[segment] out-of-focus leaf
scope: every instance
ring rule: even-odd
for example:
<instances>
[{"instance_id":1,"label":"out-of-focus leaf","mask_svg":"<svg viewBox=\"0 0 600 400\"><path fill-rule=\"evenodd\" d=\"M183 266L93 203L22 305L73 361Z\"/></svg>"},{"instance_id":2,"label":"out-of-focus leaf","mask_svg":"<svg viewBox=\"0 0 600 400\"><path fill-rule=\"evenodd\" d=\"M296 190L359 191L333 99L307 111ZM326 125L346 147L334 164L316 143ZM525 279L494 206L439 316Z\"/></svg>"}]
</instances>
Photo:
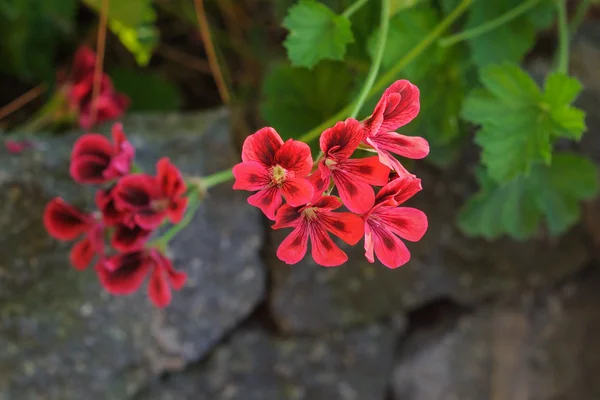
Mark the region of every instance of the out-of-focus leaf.
<instances>
[{"instance_id":1,"label":"out-of-focus leaf","mask_svg":"<svg viewBox=\"0 0 600 400\"><path fill-rule=\"evenodd\" d=\"M110 75L117 90L124 93L130 97L131 101L130 111L168 111L177 110L181 104L181 97L177 88L169 82L159 75L143 71L125 68L118 68L110 71Z\"/></svg>"}]
</instances>

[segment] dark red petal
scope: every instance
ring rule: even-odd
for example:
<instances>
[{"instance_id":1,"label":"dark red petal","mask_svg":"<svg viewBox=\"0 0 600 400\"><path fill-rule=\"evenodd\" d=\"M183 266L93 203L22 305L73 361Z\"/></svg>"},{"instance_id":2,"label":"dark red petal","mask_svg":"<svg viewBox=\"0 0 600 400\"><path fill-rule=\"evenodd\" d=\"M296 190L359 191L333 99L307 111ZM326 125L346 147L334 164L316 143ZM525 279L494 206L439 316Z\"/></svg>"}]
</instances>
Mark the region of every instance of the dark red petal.
<instances>
[{"instance_id":1,"label":"dark red petal","mask_svg":"<svg viewBox=\"0 0 600 400\"><path fill-rule=\"evenodd\" d=\"M245 139L242 150L242 159L244 162L249 161L256 161L264 165L266 167L274 166L275 155L278 149L283 145L283 141L277 132L272 127L265 127Z\"/></svg>"},{"instance_id":2,"label":"dark red petal","mask_svg":"<svg viewBox=\"0 0 600 400\"><path fill-rule=\"evenodd\" d=\"M97 184L106 182L112 178L105 178L105 172L109 165L109 160L93 154L79 155L71 161L70 168L70 175L77 183L86 184Z\"/></svg>"},{"instance_id":3,"label":"dark red petal","mask_svg":"<svg viewBox=\"0 0 600 400\"><path fill-rule=\"evenodd\" d=\"M157 251L156 250L154 258L158 267L162 268L167 275L167 277L172 288L176 290L180 290L184 285L187 279L187 274L183 272L177 271L174 268L172 263L170 259Z\"/></svg>"},{"instance_id":4,"label":"dark red petal","mask_svg":"<svg viewBox=\"0 0 600 400\"><path fill-rule=\"evenodd\" d=\"M427 140L421 137L415 136L408 136L399 134L395 132L381 132L370 138L370 142L376 144L378 149L388 150L392 153L411 159L421 159L427 156L430 150Z\"/></svg>"},{"instance_id":5,"label":"dark red petal","mask_svg":"<svg viewBox=\"0 0 600 400\"><path fill-rule=\"evenodd\" d=\"M379 191L376 197L376 201L378 204L388 200L389 199L393 199L398 205L401 204L412 197L422 189L421 184L421 180L412 175L401 175L391 181Z\"/></svg>"},{"instance_id":6,"label":"dark red petal","mask_svg":"<svg viewBox=\"0 0 600 400\"><path fill-rule=\"evenodd\" d=\"M300 207L292 207L288 204L284 204L278 209L276 214L275 223L272 227L274 229L279 229L289 227L296 227L301 221L301 216Z\"/></svg>"},{"instance_id":7,"label":"dark red petal","mask_svg":"<svg viewBox=\"0 0 600 400\"><path fill-rule=\"evenodd\" d=\"M307 250L308 236L308 232L307 225L303 222L296 227L281 243L277 251L277 257L287 264L297 264L305 255Z\"/></svg>"},{"instance_id":8,"label":"dark red petal","mask_svg":"<svg viewBox=\"0 0 600 400\"><path fill-rule=\"evenodd\" d=\"M232 171L235 178L235 182L233 186L233 190L245 190L254 191L262 189L270 183L271 179L267 168L260 163L255 161L251 161L249 162L245 162L239 163L234 166Z\"/></svg>"},{"instance_id":9,"label":"dark red petal","mask_svg":"<svg viewBox=\"0 0 600 400\"><path fill-rule=\"evenodd\" d=\"M127 140L122 128L122 124L118 123L114 123L112 130L114 155L111 160L109 167L104 172L104 177L111 179L125 175L130 172L135 154L135 149Z\"/></svg>"},{"instance_id":10,"label":"dark red petal","mask_svg":"<svg viewBox=\"0 0 600 400\"><path fill-rule=\"evenodd\" d=\"M387 98L387 102L383 117L383 121L379 130L381 132L394 131L400 127L406 125L418 115L420 108L420 104L419 97L420 95L418 87L406 80L399 80L394 83L384 92L383 96Z\"/></svg>"},{"instance_id":11,"label":"dark red petal","mask_svg":"<svg viewBox=\"0 0 600 400\"><path fill-rule=\"evenodd\" d=\"M165 219L168 215L168 210L160 211L156 211L149 209L148 209L135 213L133 217L134 223L147 230L153 230L158 228L163 223Z\"/></svg>"},{"instance_id":12,"label":"dark red petal","mask_svg":"<svg viewBox=\"0 0 600 400\"><path fill-rule=\"evenodd\" d=\"M93 155L110 160L114 153L113 148L109 140L105 136L94 133L87 133L78 138L74 144L71 154L71 160L72 160L81 155Z\"/></svg>"},{"instance_id":13,"label":"dark red petal","mask_svg":"<svg viewBox=\"0 0 600 400\"><path fill-rule=\"evenodd\" d=\"M272 187L263 189L248 198L248 203L261 209L266 216L271 220L275 220L275 214L277 210L278 210L282 203L282 196L279 189L274 186Z\"/></svg>"},{"instance_id":14,"label":"dark red petal","mask_svg":"<svg viewBox=\"0 0 600 400\"><path fill-rule=\"evenodd\" d=\"M99 263L96 268L101 284L109 293L117 295L125 295L130 294L138 290L145 278L152 263L152 260L147 255L145 251L135 251L114 256Z\"/></svg>"},{"instance_id":15,"label":"dark red petal","mask_svg":"<svg viewBox=\"0 0 600 400\"><path fill-rule=\"evenodd\" d=\"M107 189L99 189L96 193L95 198L95 202L97 207L101 212L104 223L111 226L121 222L124 216L121 212L116 209L114 198L112 193L114 186Z\"/></svg>"},{"instance_id":16,"label":"dark red petal","mask_svg":"<svg viewBox=\"0 0 600 400\"><path fill-rule=\"evenodd\" d=\"M322 196L316 202L312 204L313 207L318 208L322 210L329 211L335 210L339 208L343 205L342 201L338 198L334 196Z\"/></svg>"},{"instance_id":17,"label":"dark red petal","mask_svg":"<svg viewBox=\"0 0 600 400\"><path fill-rule=\"evenodd\" d=\"M89 216L67 203L62 198L55 198L47 204L44 211L43 218L44 225L49 234L53 237L60 240L72 240L89 230L93 224L93 219Z\"/></svg>"},{"instance_id":18,"label":"dark red petal","mask_svg":"<svg viewBox=\"0 0 600 400\"><path fill-rule=\"evenodd\" d=\"M163 194L170 199L175 199L183 195L186 190L186 186L180 171L172 164L168 158L164 157L157 162L157 173L156 180L159 184Z\"/></svg>"},{"instance_id":19,"label":"dark red petal","mask_svg":"<svg viewBox=\"0 0 600 400\"><path fill-rule=\"evenodd\" d=\"M306 177L310 172L313 166L313 162L310 147L305 143L291 139L289 139L276 151L274 162L284 168L288 171L293 173L295 177L300 178Z\"/></svg>"},{"instance_id":20,"label":"dark red petal","mask_svg":"<svg viewBox=\"0 0 600 400\"><path fill-rule=\"evenodd\" d=\"M351 245L355 245L363 237L364 231L364 223L362 218L354 214L346 212L336 212L322 211L318 213L319 221L324 225L325 229L341 239L345 242Z\"/></svg>"},{"instance_id":21,"label":"dark red petal","mask_svg":"<svg viewBox=\"0 0 600 400\"><path fill-rule=\"evenodd\" d=\"M293 206L303 206L310 202L313 197L314 191L313 185L305 178L293 178L291 179L286 179L284 183L281 186L281 192L289 205Z\"/></svg>"},{"instance_id":22,"label":"dark red petal","mask_svg":"<svg viewBox=\"0 0 600 400\"><path fill-rule=\"evenodd\" d=\"M371 145L377 151L379 158L380 163L388 167L400 175L411 175L394 156L388 151L384 149L378 147L378 144L373 141L373 136L366 139L367 143Z\"/></svg>"},{"instance_id":23,"label":"dark red petal","mask_svg":"<svg viewBox=\"0 0 600 400\"><path fill-rule=\"evenodd\" d=\"M376 214L379 219L386 224L386 228L391 231L392 231L402 238L414 242L419 241L427 231L428 223L427 216L420 210L409 207L383 207L378 209Z\"/></svg>"},{"instance_id":24,"label":"dark red petal","mask_svg":"<svg viewBox=\"0 0 600 400\"><path fill-rule=\"evenodd\" d=\"M83 76L87 76L93 73L96 59L96 55L94 51L90 48L86 46L80 46L77 50L74 56L73 61L71 73L71 79L75 81L80 80Z\"/></svg>"},{"instance_id":25,"label":"dark red petal","mask_svg":"<svg viewBox=\"0 0 600 400\"><path fill-rule=\"evenodd\" d=\"M312 257L317 264L328 267L338 266L346 262L348 259L347 255L335 244L321 224L316 223L311 226L310 233Z\"/></svg>"},{"instance_id":26,"label":"dark red petal","mask_svg":"<svg viewBox=\"0 0 600 400\"><path fill-rule=\"evenodd\" d=\"M339 169L343 169L347 173L372 185L383 186L387 184L390 171L389 168L381 163L378 156L373 156L371 157L354 159L350 159L339 165Z\"/></svg>"},{"instance_id":27,"label":"dark red petal","mask_svg":"<svg viewBox=\"0 0 600 400\"><path fill-rule=\"evenodd\" d=\"M160 189L156 180L151 176L144 174L133 174L121 178L114 189L114 194L115 204L118 210L139 210L149 208L152 200L160 197Z\"/></svg>"},{"instance_id":28,"label":"dark red petal","mask_svg":"<svg viewBox=\"0 0 600 400\"><path fill-rule=\"evenodd\" d=\"M148 287L148 294L152 302L155 306L159 308L163 308L169 305L171 301L172 297L171 289L167 280L164 272L162 267L156 266L153 270L151 276Z\"/></svg>"},{"instance_id":29,"label":"dark red petal","mask_svg":"<svg viewBox=\"0 0 600 400\"><path fill-rule=\"evenodd\" d=\"M340 121L333 127L326 130L321 134L320 141L320 147L326 158L330 158L338 162L347 160L356 149L364 137L364 130L361 125L357 120L348 118L346 121Z\"/></svg>"},{"instance_id":30,"label":"dark red petal","mask_svg":"<svg viewBox=\"0 0 600 400\"><path fill-rule=\"evenodd\" d=\"M72 266L76 269L81 271L87 268L96 254L93 244L87 236L81 240L79 242L75 243L70 252L70 262Z\"/></svg>"},{"instance_id":31,"label":"dark red petal","mask_svg":"<svg viewBox=\"0 0 600 400\"><path fill-rule=\"evenodd\" d=\"M374 250L377 257L386 267L393 269L405 264L410 260L410 253L402 241L390 231L372 223L368 220L367 222L371 230L373 237Z\"/></svg>"},{"instance_id":32,"label":"dark red petal","mask_svg":"<svg viewBox=\"0 0 600 400\"><path fill-rule=\"evenodd\" d=\"M179 223L182 219L185 213L187 206L188 202L188 198L184 197L180 198L170 202L169 207L167 211L167 216L170 222L174 224Z\"/></svg>"},{"instance_id":33,"label":"dark red petal","mask_svg":"<svg viewBox=\"0 0 600 400\"><path fill-rule=\"evenodd\" d=\"M334 171L333 178L339 195L344 205L351 211L358 214L362 214L368 212L373 207L375 200L375 195L372 187L367 183L343 171Z\"/></svg>"},{"instance_id":34,"label":"dark red petal","mask_svg":"<svg viewBox=\"0 0 600 400\"><path fill-rule=\"evenodd\" d=\"M141 249L151 235L152 231L146 230L138 226L129 227L123 224L118 224L115 228L111 241L111 243L114 249L120 252L126 252Z\"/></svg>"}]
</instances>

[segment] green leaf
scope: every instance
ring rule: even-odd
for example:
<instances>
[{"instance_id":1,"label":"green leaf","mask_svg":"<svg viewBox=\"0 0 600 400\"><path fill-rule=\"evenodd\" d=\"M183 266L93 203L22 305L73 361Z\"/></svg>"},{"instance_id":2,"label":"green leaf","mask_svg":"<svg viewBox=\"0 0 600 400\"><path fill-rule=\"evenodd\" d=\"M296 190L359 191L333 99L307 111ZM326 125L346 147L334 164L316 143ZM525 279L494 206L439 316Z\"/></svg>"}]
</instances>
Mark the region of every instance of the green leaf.
<instances>
[{"instance_id":1,"label":"green leaf","mask_svg":"<svg viewBox=\"0 0 600 400\"><path fill-rule=\"evenodd\" d=\"M265 100L261 105L262 117L281 134L283 138L297 137L318 125L347 105L350 101L350 93L352 85L352 75L345 64L340 62L324 62L319 64L311 71L304 68L296 68L281 64L270 70L263 84L263 96Z\"/></svg>"},{"instance_id":2,"label":"green leaf","mask_svg":"<svg viewBox=\"0 0 600 400\"><path fill-rule=\"evenodd\" d=\"M543 94L528 74L515 65L504 64L489 66L481 70L481 80L486 89L476 89L469 94L465 102L462 113L464 118L483 127L476 134L475 140L482 148L482 162L488 169L489 175L498 182L502 183L510 181L518 175L528 174L534 163L550 163L553 140L559 137L578 139L585 128L583 112L569 105L581 88L573 78L555 74L548 77Z\"/></svg>"},{"instance_id":3,"label":"green leaf","mask_svg":"<svg viewBox=\"0 0 600 400\"><path fill-rule=\"evenodd\" d=\"M288 53L288 57L294 66L300 66L312 68L321 60L343 60L346 50L346 46L354 41L349 20L345 16L337 15L326 6L313 0L301 0L298 4L290 8L287 16L282 24L290 31L284 43Z\"/></svg>"},{"instance_id":4,"label":"green leaf","mask_svg":"<svg viewBox=\"0 0 600 400\"><path fill-rule=\"evenodd\" d=\"M156 14L153 8L151 0L129 0L125 1L113 1L109 3L109 10L108 14L109 26L122 43L133 55L139 66L147 66L154 50L159 42L159 33L154 24L156 19ZM89 6L98 12L100 12L102 0L82 0Z\"/></svg>"},{"instance_id":5,"label":"green leaf","mask_svg":"<svg viewBox=\"0 0 600 400\"><path fill-rule=\"evenodd\" d=\"M463 206L458 218L459 227L469 236L482 236L488 239L495 239L505 234L517 239L524 239L533 235L539 227L540 222L544 219L551 235L560 235L578 220L580 213L580 201L594 197L598 190L598 174L594 164L581 156L569 153L555 155L552 165L535 165L528 177L520 176L504 184L496 184L483 174L479 176L481 190Z\"/></svg>"},{"instance_id":6,"label":"green leaf","mask_svg":"<svg viewBox=\"0 0 600 400\"><path fill-rule=\"evenodd\" d=\"M110 75L117 90L126 94L130 97L131 101L130 111L169 111L178 110L181 104L181 96L177 88L172 84L159 75L144 71L126 68L117 68L110 71Z\"/></svg>"}]
</instances>

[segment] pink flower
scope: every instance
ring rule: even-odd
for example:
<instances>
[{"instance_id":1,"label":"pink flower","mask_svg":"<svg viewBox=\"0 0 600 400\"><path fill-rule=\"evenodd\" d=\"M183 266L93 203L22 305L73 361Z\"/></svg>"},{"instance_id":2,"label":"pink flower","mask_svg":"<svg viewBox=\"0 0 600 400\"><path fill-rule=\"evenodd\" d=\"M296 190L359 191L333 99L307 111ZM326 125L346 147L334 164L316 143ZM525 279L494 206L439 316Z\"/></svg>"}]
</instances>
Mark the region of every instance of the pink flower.
<instances>
[{"instance_id":1,"label":"pink flower","mask_svg":"<svg viewBox=\"0 0 600 400\"><path fill-rule=\"evenodd\" d=\"M408 262L410 258L410 252L400 238L414 242L419 241L426 232L428 225L427 217L422 211L409 207L397 207L422 189L420 180L412 175L402 175L382 188L377 195L375 204L371 210L363 215L365 223L364 227L365 239L365 255L369 262L374 262L374 253L381 262L389 268L396 268Z\"/></svg>"},{"instance_id":2,"label":"pink flower","mask_svg":"<svg viewBox=\"0 0 600 400\"><path fill-rule=\"evenodd\" d=\"M30 141L24 140L12 140L8 139L4 141L4 143L5 147L9 153L14 154L18 154L28 149L33 147L33 145Z\"/></svg>"},{"instance_id":3,"label":"pink flower","mask_svg":"<svg viewBox=\"0 0 600 400\"><path fill-rule=\"evenodd\" d=\"M128 295L137 291L150 273L150 280L148 286L148 294L153 304L162 309L171 303L171 288L179 290L184 286L187 276L184 272L176 271L171 262L166 256L156 249L143 249L109 257L96 265L96 269L102 286L110 293L114 295Z\"/></svg>"},{"instance_id":4,"label":"pink flower","mask_svg":"<svg viewBox=\"0 0 600 400\"><path fill-rule=\"evenodd\" d=\"M70 173L74 180L79 183L103 183L123 176L129 173L132 165L135 153L135 149L128 141L122 129L122 124L118 123L113 125L112 132L113 144L103 135L92 133L84 134L75 142L71 156Z\"/></svg>"},{"instance_id":5,"label":"pink flower","mask_svg":"<svg viewBox=\"0 0 600 400\"><path fill-rule=\"evenodd\" d=\"M320 138L320 147L324 155L318 166L322 177L327 183L332 176L342 202L349 210L359 214L367 211L374 205L375 195L371 185L382 186L387 183L390 170L380 162L377 156L355 159L350 158L364 137L364 131L360 123L352 118L342 122L338 122L335 126L324 131Z\"/></svg>"},{"instance_id":6,"label":"pink flower","mask_svg":"<svg viewBox=\"0 0 600 400\"><path fill-rule=\"evenodd\" d=\"M414 159L421 159L429 154L429 144L424 138L407 136L399 134L393 131L411 122L418 114L420 109L419 96L419 89L407 80L398 80L384 92L371 117L363 122L367 135L363 142L377 150L381 163L401 174L409 173L392 154L397 154L404 157Z\"/></svg>"},{"instance_id":7,"label":"pink flower","mask_svg":"<svg viewBox=\"0 0 600 400\"><path fill-rule=\"evenodd\" d=\"M237 190L259 191L248 198L248 203L261 209L270 220L275 220L275 213L282 203L282 196L286 198L287 203L293 206L305 205L313 197L313 186L305 177L310 173L313 162L309 146L304 143L291 139L284 143L278 133L272 128L263 128L247 138L244 143L242 151L242 162L233 167L233 171L236 181L233 188Z\"/></svg>"},{"instance_id":8,"label":"pink flower","mask_svg":"<svg viewBox=\"0 0 600 400\"><path fill-rule=\"evenodd\" d=\"M282 242L277 251L277 257L288 264L295 264L303 258L307 250L307 245L310 237L313 258L317 264L324 266L339 266L348 260L347 255L333 242L328 233L332 233L347 243L353 245L359 241L363 234L364 225L362 219L356 215L348 212L332 212L342 206L342 202L337 197L331 196L322 196L315 203L297 207L293 207L287 204L282 206L277 212L274 229L289 228L294 228L288 237Z\"/></svg>"}]
</instances>

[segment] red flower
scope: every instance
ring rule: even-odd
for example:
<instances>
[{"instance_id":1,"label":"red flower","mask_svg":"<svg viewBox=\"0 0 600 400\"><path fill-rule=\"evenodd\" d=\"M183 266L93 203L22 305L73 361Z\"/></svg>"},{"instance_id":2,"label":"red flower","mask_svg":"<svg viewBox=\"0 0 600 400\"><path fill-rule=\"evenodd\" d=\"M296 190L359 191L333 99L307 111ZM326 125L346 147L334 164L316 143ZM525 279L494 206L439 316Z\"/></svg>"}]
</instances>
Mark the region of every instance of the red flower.
<instances>
[{"instance_id":1,"label":"red flower","mask_svg":"<svg viewBox=\"0 0 600 400\"><path fill-rule=\"evenodd\" d=\"M125 95L116 91L109 76L105 74L101 77L100 84L100 88L94 105L96 108L95 120L92 120L92 101L94 76L90 75L74 85L68 96L69 102L72 109L79 117L79 125L84 129L89 129L94 125L107 121L116 119L123 115L128 107L130 102L129 98Z\"/></svg>"},{"instance_id":2,"label":"red flower","mask_svg":"<svg viewBox=\"0 0 600 400\"><path fill-rule=\"evenodd\" d=\"M124 224L119 224L116 226L111 240L111 244L114 249L120 252L126 252L141 249L154 231L144 229L136 225L131 226Z\"/></svg>"},{"instance_id":3,"label":"red flower","mask_svg":"<svg viewBox=\"0 0 600 400\"><path fill-rule=\"evenodd\" d=\"M342 206L342 202L335 196L322 196L314 204L310 204L300 207L293 207L289 205L283 205L277 212L274 229L290 227L295 228L286 239L282 242L277 251L277 255L280 259L288 264L295 264L303 258L307 250L307 244L310 237L313 258L317 264L324 266L337 266L347 261L347 255L333 242L328 233L332 233L347 243L353 245L359 241L363 233L363 222L361 218L354 214L347 212L331 212Z\"/></svg>"},{"instance_id":4,"label":"red flower","mask_svg":"<svg viewBox=\"0 0 600 400\"><path fill-rule=\"evenodd\" d=\"M100 210L103 220L106 225L111 226L115 225L123 221L126 216L116 208L114 196L114 191L115 185L105 189L100 189L96 192L95 199L96 206Z\"/></svg>"},{"instance_id":5,"label":"red flower","mask_svg":"<svg viewBox=\"0 0 600 400\"><path fill-rule=\"evenodd\" d=\"M30 141L24 140L12 140L8 139L4 141L4 145L8 152L12 154L18 154L28 149L33 147L33 145Z\"/></svg>"},{"instance_id":6,"label":"red flower","mask_svg":"<svg viewBox=\"0 0 600 400\"><path fill-rule=\"evenodd\" d=\"M307 144L291 139L284 143L278 133L272 128L263 128L247 138L244 143L242 151L242 162L233 167L233 173L236 179L233 189L255 191L259 191L248 198L248 203L261 209L270 220L275 220L275 213L282 203L282 196L286 198L287 203L293 206L304 205L310 201L313 195L313 187L305 178L311 171L313 162L310 149Z\"/></svg>"},{"instance_id":7,"label":"red flower","mask_svg":"<svg viewBox=\"0 0 600 400\"><path fill-rule=\"evenodd\" d=\"M349 159L363 139L365 133L360 123L352 118L342 122L338 122L335 126L324 131L320 138L320 147L325 156L319 163L321 178L328 182L331 175L337 188L340 198L348 209L356 213L363 213L367 211L374 205L375 195L371 185L382 186L387 183L390 170L379 161L377 156L359 159Z\"/></svg>"},{"instance_id":8,"label":"red flower","mask_svg":"<svg viewBox=\"0 0 600 400\"><path fill-rule=\"evenodd\" d=\"M419 94L419 89L407 80L399 80L390 86L385 92L375 108L372 116L366 120L363 124L367 133L365 143L371 146L379 153L380 162L401 174L409 173L391 153L413 159L421 159L429 154L429 144L424 138L401 135L393 131L407 124L415 118L420 111Z\"/></svg>"},{"instance_id":9,"label":"red flower","mask_svg":"<svg viewBox=\"0 0 600 400\"><path fill-rule=\"evenodd\" d=\"M412 175L403 175L382 188L377 195L376 202L372 209L363 216L365 223L364 227L365 237L365 256L370 262L374 262L374 252L380 261L389 268L396 268L408 262L410 258L410 252L400 238L414 242L420 240L426 232L428 225L427 217L422 211L409 207L397 207L422 189L420 180Z\"/></svg>"},{"instance_id":10,"label":"red flower","mask_svg":"<svg viewBox=\"0 0 600 400\"><path fill-rule=\"evenodd\" d=\"M84 134L75 142L71 156L70 173L74 180L79 183L103 183L125 175L129 173L133 160L135 152L134 148L127 140L122 128L122 124L118 123L113 125L112 131L113 144L103 135L92 133Z\"/></svg>"},{"instance_id":11,"label":"red flower","mask_svg":"<svg viewBox=\"0 0 600 400\"><path fill-rule=\"evenodd\" d=\"M62 198L55 198L48 203L43 214L43 221L46 229L51 236L59 240L66 241L73 240L83 235L86 236L74 245L70 253L70 260L73 267L79 270L85 269L96 255L104 256L104 243L103 239L104 227L98 220L91 215L84 213L67 203Z\"/></svg>"},{"instance_id":12,"label":"red flower","mask_svg":"<svg viewBox=\"0 0 600 400\"><path fill-rule=\"evenodd\" d=\"M149 273L150 281L148 287L148 294L153 304L161 308L166 307L171 301L171 287L176 290L182 289L188 276L183 272L176 271L168 258L156 249L144 249L131 252L119 254L108 258L97 264L96 269L102 286L110 293L114 295L126 295L131 294L138 290Z\"/></svg>"},{"instance_id":13,"label":"red flower","mask_svg":"<svg viewBox=\"0 0 600 400\"><path fill-rule=\"evenodd\" d=\"M87 46L81 45L77 50L73 58L70 80L74 82L78 82L89 75L93 75L96 61L96 53L92 49Z\"/></svg>"},{"instance_id":14,"label":"red flower","mask_svg":"<svg viewBox=\"0 0 600 400\"><path fill-rule=\"evenodd\" d=\"M145 174L134 174L121 178L114 189L114 194L116 209L130 215L126 223L131 229L136 225L146 230L152 230L157 228L167 217L174 225L182 219L187 203L187 198L183 197L186 190L186 186L179 170L166 158L161 158L157 164L157 176L155 177Z\"/></svg>"}]
</instances>

